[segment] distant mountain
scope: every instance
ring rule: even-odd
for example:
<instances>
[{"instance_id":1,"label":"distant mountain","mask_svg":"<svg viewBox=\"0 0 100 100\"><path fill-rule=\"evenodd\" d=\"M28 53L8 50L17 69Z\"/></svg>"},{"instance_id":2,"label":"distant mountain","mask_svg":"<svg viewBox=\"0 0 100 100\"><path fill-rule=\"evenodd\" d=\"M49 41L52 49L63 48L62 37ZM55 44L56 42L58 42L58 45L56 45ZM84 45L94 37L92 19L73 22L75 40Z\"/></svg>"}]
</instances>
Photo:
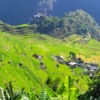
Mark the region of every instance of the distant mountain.
<instances>
[{"instance_id":1,"label":"distant mountain","mask_svg":"<svg viewBox=\"0 0 100 100\"><path fill-rule=\"evenodd\" d=\"M0 20L1 20L7 23L15 25L18 24L26 23L29 22L30 18L35 14L37 13L38 7L38 2L42 0L0 0ZM67 13L71 11L73 11L77 9L82 9L87 12L94 17L96 21L100 24L100 13L99 15L100 7L100 0L57 0L57 2L54 6L54 8L52 12L51 10L48 14L50 15L61 16L65 13Z\"/></svg>"}]
</instances>

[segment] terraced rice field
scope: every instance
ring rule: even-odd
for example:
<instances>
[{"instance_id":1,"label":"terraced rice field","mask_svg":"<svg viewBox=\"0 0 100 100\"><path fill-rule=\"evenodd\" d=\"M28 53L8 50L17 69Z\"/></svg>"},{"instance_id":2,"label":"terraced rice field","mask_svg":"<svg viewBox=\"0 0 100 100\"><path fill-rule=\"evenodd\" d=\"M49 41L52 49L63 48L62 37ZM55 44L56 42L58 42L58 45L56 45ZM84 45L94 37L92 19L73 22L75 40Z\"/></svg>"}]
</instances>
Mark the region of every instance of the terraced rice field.
<instances>
[{"instance_id":1,"label":"terraced rice field","mask_svg":"<svg viewBox=\"0 0 100 100\"><path fill-rule=\"evenodd\" d=\"M0 32L0 86L5 87L5 82L13 81L12 82L15 90L19 89L19 90L25 87L28 92L31 89L29 88L34 88L38 94L40 92L49 76L50 77L51 77L53 82L56 78L58 78L62 81L61 82L59 85L60 88L62 84L62 83L66 76L70 75L68 76L74 75L74 74L69 67L64 65L60 65L60 68L56 68L57 61L56 63L52 57L52 55L59 55L63 56L66 61L68 56L69 56L69 52L71 51L75 52L77 56L82 58L85 61L90 62L94 62L94 59L96 63L100 64L100 52L99 47L100 49L100 44L98 41L94 40L90 40L87 42L84 38L77 35L75 35L69 36L69 37L62 40L63 39L56 38L41 34L19 35L6 33ZM47 69L46 70L42 70L40 67L40 62L42 61L35 58L31 55L36 54L43 56L42 62L47 66ZM50 92L50 91L53 92L50 88L51 87L46 86L46 90ZM84 41L86 42L84 45L83 42ZM78 78L81 78L81 76L79 77L78 75ZM60 89L56 90L59 91L59 90ZM78 42L81 41L80 43Z\"/></svg>"}]
</instances>

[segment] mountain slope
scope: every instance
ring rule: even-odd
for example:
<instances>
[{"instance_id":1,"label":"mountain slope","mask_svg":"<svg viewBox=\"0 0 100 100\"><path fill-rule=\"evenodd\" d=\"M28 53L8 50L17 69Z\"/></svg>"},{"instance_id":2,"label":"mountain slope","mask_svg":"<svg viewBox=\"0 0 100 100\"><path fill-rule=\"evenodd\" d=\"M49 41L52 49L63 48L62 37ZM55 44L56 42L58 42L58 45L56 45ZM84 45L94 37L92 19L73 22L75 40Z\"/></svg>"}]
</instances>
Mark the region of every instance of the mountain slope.
<instances>
[{"instance_id":1,"label":"mountain slope","mask_svg":"<svg viewBox=\"0 0 100 100\"><path fill-rule=\"evenodd\" d=\"M65 93L64 89L64 85L67 80L63 81L68 78L65 77L70 77L74 80L75 84L72 87L71 94L76 93L76 89L77 90L81 93L86 93L84 92L88 90L88 83L90 82L90 78L85 74L84 75L84 70L81 69L83 68L76 68L72 69L66 65L55 60L54 57L58 56L59 57L63 57L64 61L69 61L69 55L70 51L75 52L76 56L78 57L82 57L85 63L86 62L91 62L100 64L100 61L97 60L100 59L100 51L98 50L94 52L94 50L90 50L95 46L95 50L99 48L100 47L100 43L99 42L95 40L91 40L87 42L84 38L79 36L80 35L72 35L63 40L58 38L51 37L47 35L39 34L22 35L18 35L0 32L0 48L1 46L0 53L0 86L5 87L5 83L7 83L11 81L13 86L15 90L20 90L24 87L29 92L30 88L34 89L36 95L40 94L40 93L44 88L49 95L50 96L57 96ZM66 93L65 97L70 95L68 95ZM39 56L39 58L35 58L35 57ZM81 70L81 74L80 76L80 72ZM77 82L79 79L78 84ZM85 44L83 43L86 42Z\"/></svg>"},{"instance_id":2,"label":"mountain slope","mask_svg":"<svg viewBox=\"0 0 100 100\"><path fill-rule=\"evenodd\" d=\"M80 35L87 36L87 37L90 36L91 37L99 40L100 38L100 27L93 18L94 17L92 17L87 13L82 10L78 10L74 12L69 12L71 13L67 14L63 17L63 20L65 24L64 28L65 27L66 27L66 31L67 31L71 34L75 33Z\"/></svg>"}]
</instances>

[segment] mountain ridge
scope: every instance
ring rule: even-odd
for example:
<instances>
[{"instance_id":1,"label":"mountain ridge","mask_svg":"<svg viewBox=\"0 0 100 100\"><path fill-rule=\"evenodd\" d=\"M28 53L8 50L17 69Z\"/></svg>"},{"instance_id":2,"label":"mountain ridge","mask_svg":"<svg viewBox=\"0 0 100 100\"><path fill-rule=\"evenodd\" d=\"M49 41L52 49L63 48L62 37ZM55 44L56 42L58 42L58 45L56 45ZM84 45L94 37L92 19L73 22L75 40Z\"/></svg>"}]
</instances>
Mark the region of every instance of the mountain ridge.
<instances>
[{"instance_id":1,"label":"mountain ridge","mask_svg":"<svg viewBox=\"0 0 100 100\"><path fill-rule=\"evenodd\" d=\"M86 12L82 10L75 10L77 11L72 11L68 13L61 17L51 16L41 15L43 14L34 15L34 17L32 18L30 23L20 25L16 26L11 26L13 25L6 24L2 22L0 23L0 27L1 29L0 30L6 32L4 31L11 33L21 33L19 34L27 33L27 34L31 32L38 32L43 34L47 34L57 37L61 38L65 38L65 37L73 34L77 34L88 38L93 38L99 40L100 40L100 27L96 22L93 17L92 17Z\"/></svg>"}]
</instances>

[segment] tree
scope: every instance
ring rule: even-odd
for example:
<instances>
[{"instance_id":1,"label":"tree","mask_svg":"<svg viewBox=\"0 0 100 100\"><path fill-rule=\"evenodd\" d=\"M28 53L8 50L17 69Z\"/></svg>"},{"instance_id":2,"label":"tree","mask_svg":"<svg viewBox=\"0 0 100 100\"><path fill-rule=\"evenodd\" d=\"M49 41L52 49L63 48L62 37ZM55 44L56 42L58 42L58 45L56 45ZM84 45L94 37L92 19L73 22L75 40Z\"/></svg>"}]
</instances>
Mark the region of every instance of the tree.
<instances>
[{"instance_id":1,"label":"tree","mask_svg":"<svg viewBox=\"0 0 100 100\"><path fill-rule=\"evenodd\" d=\"M88 85L90 86L88 90L85 94L81 95L77 98L79 98L79 100L100 100L100 69L97 73L96 71L95 77L93 77L92 82L93 80L92 84Z\"/></svg>"},{"instance_id":2,"label":"tree","mask_svg":"<svg viewBox=\"0 0 100 100\"><path fill-rule=\"evenodd\" d=\"M74 52L70 52L69 55L69 57L73 60L77 59L76 58L76 54Z\"/></svg>"}]
</instances>

